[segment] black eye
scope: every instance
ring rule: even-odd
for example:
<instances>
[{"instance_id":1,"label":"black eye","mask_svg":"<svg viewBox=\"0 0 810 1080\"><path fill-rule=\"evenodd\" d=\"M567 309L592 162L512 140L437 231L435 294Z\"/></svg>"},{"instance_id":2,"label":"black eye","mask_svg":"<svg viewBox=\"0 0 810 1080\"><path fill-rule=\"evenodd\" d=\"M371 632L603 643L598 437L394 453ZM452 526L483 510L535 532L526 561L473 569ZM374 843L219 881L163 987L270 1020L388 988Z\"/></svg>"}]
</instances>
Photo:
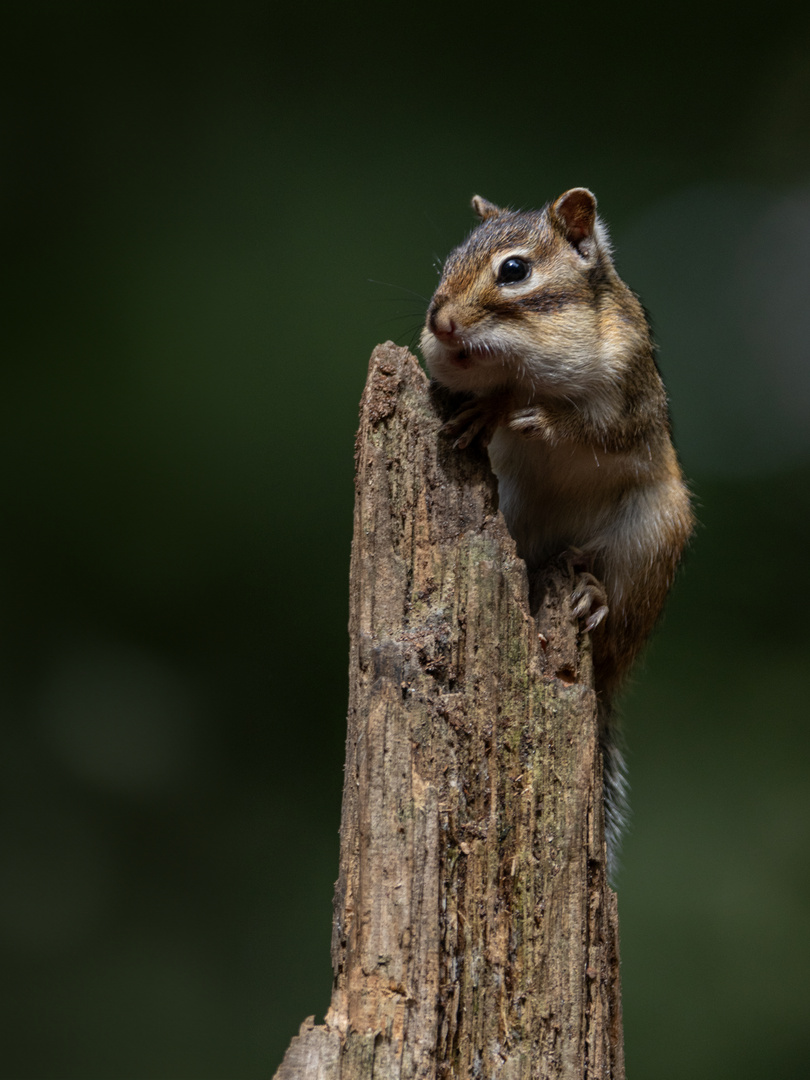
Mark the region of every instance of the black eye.
<instances>
[{"instance_id":1,"label":"black eye","mask_svg":"<svg viewBox=\"0 0 810 1080\"><path fill-rule=\"evenodd\" d=\"M497 279L497 284L507 284L516 283L524 280L529 276L530 270L530 265L527 260L515 256L507 259L502 263L499 269Z\"/></svg>"}]
</instances>

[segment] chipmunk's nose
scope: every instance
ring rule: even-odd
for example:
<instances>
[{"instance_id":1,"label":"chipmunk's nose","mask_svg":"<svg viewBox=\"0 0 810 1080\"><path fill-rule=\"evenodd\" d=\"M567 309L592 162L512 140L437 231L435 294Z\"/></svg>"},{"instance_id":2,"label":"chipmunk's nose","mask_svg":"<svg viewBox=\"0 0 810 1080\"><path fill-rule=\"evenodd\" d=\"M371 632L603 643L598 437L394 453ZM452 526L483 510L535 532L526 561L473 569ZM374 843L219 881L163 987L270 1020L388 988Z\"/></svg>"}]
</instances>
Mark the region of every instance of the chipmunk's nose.
<instances>
[{"instance_id":1,"label":"chipmunk's nose","mask_svg":"<svg viewBox=\"0 0 810 1080\"><path fill-rule=\"evenodd\" d=\"M428 325L432 333L440 340L446 341L455 337L458 327L442 298L436 298L431 305L428 315Z\"/></svg>"}]
</instances>

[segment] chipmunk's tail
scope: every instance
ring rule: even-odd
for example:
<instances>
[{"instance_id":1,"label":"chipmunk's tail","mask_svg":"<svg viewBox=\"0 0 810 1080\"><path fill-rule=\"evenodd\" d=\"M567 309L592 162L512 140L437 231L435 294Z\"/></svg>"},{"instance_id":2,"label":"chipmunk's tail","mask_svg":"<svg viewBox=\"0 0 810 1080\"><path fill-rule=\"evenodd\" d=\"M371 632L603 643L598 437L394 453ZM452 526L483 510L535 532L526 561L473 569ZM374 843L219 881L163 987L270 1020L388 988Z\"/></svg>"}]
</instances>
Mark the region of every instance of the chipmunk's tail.
<instances>
[{"instance_id":1,"label":"chipmunk's tail","mask_svg":"<svg viewBox=\"0 0 810 1080\"><path fill-rule=\"evenodd\" d=\"M622 835L629 817L628 786L621 733L617 717L609 701L600 701L598 709L599 733L603 764L603 788L605 831L609 877L614 880L618 870Z\"/></svg>"}]
</instances>

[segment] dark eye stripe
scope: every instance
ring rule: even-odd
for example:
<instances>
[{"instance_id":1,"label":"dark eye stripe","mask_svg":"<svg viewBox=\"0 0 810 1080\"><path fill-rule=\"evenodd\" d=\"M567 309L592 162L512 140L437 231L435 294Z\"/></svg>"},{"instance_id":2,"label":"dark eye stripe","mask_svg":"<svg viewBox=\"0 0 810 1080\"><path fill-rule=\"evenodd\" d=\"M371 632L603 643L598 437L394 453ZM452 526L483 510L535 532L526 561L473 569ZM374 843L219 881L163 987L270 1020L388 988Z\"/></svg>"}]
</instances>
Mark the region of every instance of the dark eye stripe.
<instances>
[{"instance_id":1,"label":"dark eye stripe","mask_svg":"<svg viewBox=\"0 0 810 1080\"><path fill-rule=\"evenodd\" d=\"M515 301L521 309L541 313L546 313L556 311L568 305L588 302L587 298L580 293L567 290L552 290L540 292L519 298Z\"/></svg>"}]
</instances>

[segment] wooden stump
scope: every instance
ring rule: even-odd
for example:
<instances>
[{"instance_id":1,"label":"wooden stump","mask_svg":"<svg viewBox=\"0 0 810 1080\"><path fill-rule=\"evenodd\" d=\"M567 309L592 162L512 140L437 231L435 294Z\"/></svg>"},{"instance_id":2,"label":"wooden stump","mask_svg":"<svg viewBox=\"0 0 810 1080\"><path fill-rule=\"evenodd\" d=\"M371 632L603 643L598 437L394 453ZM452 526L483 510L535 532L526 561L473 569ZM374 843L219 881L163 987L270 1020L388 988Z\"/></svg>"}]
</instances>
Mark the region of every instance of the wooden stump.
<instances>
[{"instance_id":1,"label":"wooden stump","mask_svg":"<svg viewBox=\"0 0 810 1080\"><path fill-rule=\"evenodd\" d=\"M351 576L350 694L339 879L336 886L332 955L335 981L325 1025L306 1020L276 1074L276 1080L399 1080L403 1078L624 1080L616 901L606 879L600 760L589 645L571 618L569 571L551 567L538 617L529 614L527 576L497 507L496 487L484 452L457 452L439 432L442 420L424 374L410 353L389 343L374 350L361 406Z\"/></svg>"}]
</instances>

